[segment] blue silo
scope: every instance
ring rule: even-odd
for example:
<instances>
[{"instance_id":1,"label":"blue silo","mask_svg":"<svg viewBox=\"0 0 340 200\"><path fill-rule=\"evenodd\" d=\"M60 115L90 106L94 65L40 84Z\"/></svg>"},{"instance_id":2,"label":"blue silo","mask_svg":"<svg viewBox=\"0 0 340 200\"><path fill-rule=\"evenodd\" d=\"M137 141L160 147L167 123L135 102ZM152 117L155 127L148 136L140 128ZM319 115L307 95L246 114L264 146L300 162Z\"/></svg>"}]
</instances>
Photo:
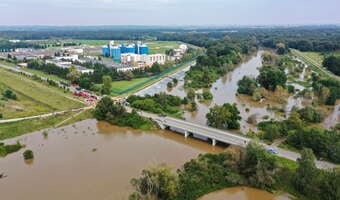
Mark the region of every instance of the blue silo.
<instances>
[{"instance_id":1,"label":"blue silo","mask_svg":"<svg viewBox=\"0 0 340 200\"><path fill-rule=\"evenodd\" d=\"M123 43L123 45L120 45L121 53L126 53L126 47Z\"/></svg>"},{"instance_id":2,"label":"blue silo","mask_svg":"<svg viewBox=\"0 0 340 200\"><path fill-rule=\"evenodd\" d=\"M106 57L110 57L110 48L107 46L103 46L102 49L102 55Z\"/></svg>"},{"instance_id":3,"label":"blue silo","mask_svg":"<svg viewBox=\"0 0 340 200\"><path fill-rule=\"evenodd\" d=\"M139 54L144 55L145 55L149 54L149 50L148 46L144 45L142 45L138 47L139 51Z\"/></svg>"},{"instance_id":4,"label":"blue silo","mask_svg":"<svg viewBox=\"0 0 340 200\"><path fill-rule=\"evenodd\" d=\"M135 53L136 49L135 51L135 46L133 45L129 45L125 47L125 53Z\"/></svg>"},{"instance_id":5,"label":"blue silo","mask_svg":"<svg viewBox=\"0 0 340 200\"><path fill-rule=\"evenodd\" d=\"M121 48L116 46L117 47L113 47L111 50L111 53L112 57L115 62L120 62L121 60Z\"/></svg>"}]
</instances>

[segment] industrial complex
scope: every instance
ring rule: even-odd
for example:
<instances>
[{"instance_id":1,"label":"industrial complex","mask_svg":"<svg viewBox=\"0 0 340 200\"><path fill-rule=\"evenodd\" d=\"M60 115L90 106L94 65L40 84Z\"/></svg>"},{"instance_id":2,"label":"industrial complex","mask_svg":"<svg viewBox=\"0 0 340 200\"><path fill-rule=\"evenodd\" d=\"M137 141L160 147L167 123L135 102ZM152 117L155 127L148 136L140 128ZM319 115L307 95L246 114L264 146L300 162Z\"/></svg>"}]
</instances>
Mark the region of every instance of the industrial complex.
<instances>
[{"instance_id":1,"label":"industrial complex","mask_svg":"<svg viewBox=\"0 0 340 200\"><path fill-rule=\"evenodd\" d=\"M102 55L105 57L111 57L115 63L120 63L131 67L126 69L137 68L151 67L154 63L163 64L167 61L179 59L184 55L188 48L186 44L181 44L178 49L174 49L175 55L171 56L164 54L160 53L154 54L149 54L149 47L141 42L138 42L134 44L117 44L113 41L111 41L107 45L102 46Z\"/></svg>"}]
</instances>

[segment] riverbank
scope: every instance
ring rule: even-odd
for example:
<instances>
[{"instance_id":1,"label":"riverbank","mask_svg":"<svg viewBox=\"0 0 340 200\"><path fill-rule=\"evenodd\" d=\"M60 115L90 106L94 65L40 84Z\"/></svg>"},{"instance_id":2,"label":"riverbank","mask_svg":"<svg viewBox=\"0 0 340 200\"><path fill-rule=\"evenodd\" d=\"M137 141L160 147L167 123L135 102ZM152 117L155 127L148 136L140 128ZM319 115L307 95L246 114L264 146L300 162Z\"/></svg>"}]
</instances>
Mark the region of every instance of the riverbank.
<instances>
[{"instance_id":1,"label":"riverbank","mask_svg":"<svg viewBox=\"0 0 340 200\"><path fill-rule=\"evenodd\" d=\"M291 195L287 194L277 195L261 190L253 188L238 186L240 187L236 187L228 188L216 191L205 195L197 199L198 200L227 200L225 199L232 200L288 200L292 199Z\"/></svg>"}]
</instances>

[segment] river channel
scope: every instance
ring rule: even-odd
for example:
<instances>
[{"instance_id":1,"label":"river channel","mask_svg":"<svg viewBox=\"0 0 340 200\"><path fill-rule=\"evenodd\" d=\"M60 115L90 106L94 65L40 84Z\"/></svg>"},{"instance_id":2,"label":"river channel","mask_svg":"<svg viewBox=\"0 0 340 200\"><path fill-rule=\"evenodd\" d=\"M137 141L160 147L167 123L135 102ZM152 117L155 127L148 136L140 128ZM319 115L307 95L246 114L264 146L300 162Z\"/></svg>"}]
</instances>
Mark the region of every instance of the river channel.
<instances>
[{"instance_id":1,"label":"river channel","mask_svg":"<svg viewBox=\"0 0 340 200\"><path fill-rule=\"evenodd\" d=\"M87 120L66 127L48 130L48 137L44 138L41 131L5 141L5 143L13 143L19 140L35 153L35 157L32 163L25 163L22 156L22 151L11 154L4 158L0 158L0 173L4 173L7 177L0 179L0 189L1 199L8 200L24 199L29 200L47 200L73 199L91 200L95 199L102 200L108 199L113 200L127 199L132 189L130 185L131 178L138 177L142 170L151 165L166 163L175 169L201 153L211 152L216 153L222 152L224 148L219 146L213 147L208 143L190 138L185 139L182 135L167 131L151 131L147 132L113 126L106 123L93 120Z\"/></svg>"}]
</instances>

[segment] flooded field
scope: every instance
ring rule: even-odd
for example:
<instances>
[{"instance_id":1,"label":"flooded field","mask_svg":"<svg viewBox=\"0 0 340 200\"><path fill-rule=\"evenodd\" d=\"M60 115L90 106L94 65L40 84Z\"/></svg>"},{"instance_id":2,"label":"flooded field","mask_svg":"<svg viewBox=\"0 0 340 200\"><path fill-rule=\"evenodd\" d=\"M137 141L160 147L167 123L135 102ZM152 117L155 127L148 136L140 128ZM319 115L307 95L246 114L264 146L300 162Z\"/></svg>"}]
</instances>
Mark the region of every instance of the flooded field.
<instances>
[{"instance_id":1,"label":"flooded field","mask_svg":"<svg viewBox=\"0 0 340 200\"><path fill-rule=\"evenodd\" d=\"M279 113L272 110L268 109L268 102L265 101L261 103L252 101L251 98L241 98L242 95L237 94L238 85L237 84L239 80L243 78L243 76L247 76L255 78L259 75L259 70L262 65L262 52L261 50L247 61L243 63L234 70L216 81L209 90L213 95L213 100L209 102L202 102L196 101L198 109L196 112L192 112L184 111L184 117L186 120L204 125L206 124L206 115L209 111L209 109L215 105L222 105L225 103L236 103L241 115L242 119L240 122L241 126L241 131L246 132L250 130L256 131L256 127L254 125L247 122L249 117L255 118L257 122L270 119L283 120L284 116L288 116L294 106L302 109L304 100L302 97L296 97L292 95L285 99L286 103L282 107L284 111L283 113ZM149 94L151 95L162 92L182 97L186 97L186 92L184 86L184 82L185 72L181 71L137 93L137 95L142 95ZM333 126L339 121L340 115L339 104L331 114L327 117L322 125L327 128ZM173 80L171 79L176 77L179 81L177 85L173 88L171 90L167 89L167 83ZM295 89L302 91L304 87L295 83L289 83L290 85L294 85ZM305 68L299 77L299 80L304 80ZM187 67L184 71L190 70ZM198 92L202 92L202 90L198 90Z\"/></svg>"},{"instance_id":2,"label":"flooded field","mask_svg":"<svg viewBox=\"0 0 340 200\"><path fill-rule=\"evenodd\" d=\"M94 120L87 120L62 128L48 130L48 138L43 137L42 132L37 132L20 137L5 141L5 143L12 143L18 140L27 145L27 149L32 149L35 157L32 163L25 163L22 154L24 150L11 154L4 158L0 158L0 173L4 173L7 177L0 179L0 189L1 199L12 200L24 199L29 200L46 200L74 199L91 200L96 199L100 200L113 199L118 200L122 199L126 200L131 191L131 187L129 182L131 178L139 176L141 170L152 164L160 164L165 163L176 168L180 167L185 162L201 153L209 152L214 153L223 152L223 147L213 147L208 143L190 138L185 139L182 135L167 131L157 131L147 132L118 127Z\"/></svg>"},{"instance_id":3,"label":"flooded field","mask_svg":"<svg viewBox=\"0 0 340 200\"><path fill-rule=\"evenodd\" d=\"M289 197L284 195L280 196L277 196L268 192L261 190L253 188L245 187L231 187L233 188L229 188L210 193L198 199L199 200L287 200L291 199Z\"/></svg>"}]
</instances>

